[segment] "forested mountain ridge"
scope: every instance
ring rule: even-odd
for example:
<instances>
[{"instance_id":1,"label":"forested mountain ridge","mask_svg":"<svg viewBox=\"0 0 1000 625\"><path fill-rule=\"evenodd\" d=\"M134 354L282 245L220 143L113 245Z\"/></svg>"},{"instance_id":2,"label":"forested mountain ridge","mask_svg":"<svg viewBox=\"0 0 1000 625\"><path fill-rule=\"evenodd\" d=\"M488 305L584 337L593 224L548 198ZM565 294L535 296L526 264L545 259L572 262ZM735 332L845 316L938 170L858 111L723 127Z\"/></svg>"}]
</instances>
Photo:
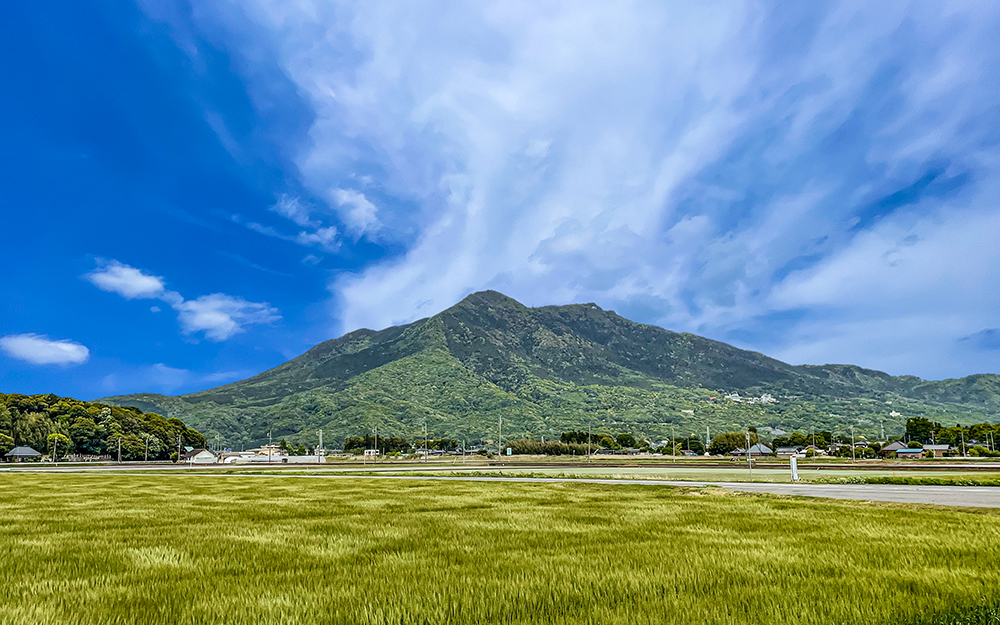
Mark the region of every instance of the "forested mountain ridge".
<instances>
[{"instance_id":1,"label":"forested mountain ridge","mask_svg":"<svg viewBox=\"0 0 1000 625\"><path fill-rule=\"evenodd\" d=\"M934 382L911 376L896 376L851 365L793 366L757 353L698 336L633 322L591 304L529 308L495 291L478 292L433 317L379 331L359 330L317 345L301 356L251 378L220 387L177 397L145 394L108 398L102 401L183 417L210 434L218 431L233 444L257 443L269 431L294 438L301 432L322 428L335 437L362 434L376 425L385 433L411 435L426 421L441 435L464 435L474 440L490 440L498 416L503 416L511 434L549 435L590 422L609 430L630 428L638 434L656 436L672 426L685 428L726 427L738 421L789 428L805 424L829 427L849 422L868 427L883 421L890 428L902 425L902 413L934 416L938 420L978 420L1000 413L1000 376L984 375ZM723 400L721 395L736 392L745 395L769 394L778 399L774 404Z\"/></svg>"}]
</instances>

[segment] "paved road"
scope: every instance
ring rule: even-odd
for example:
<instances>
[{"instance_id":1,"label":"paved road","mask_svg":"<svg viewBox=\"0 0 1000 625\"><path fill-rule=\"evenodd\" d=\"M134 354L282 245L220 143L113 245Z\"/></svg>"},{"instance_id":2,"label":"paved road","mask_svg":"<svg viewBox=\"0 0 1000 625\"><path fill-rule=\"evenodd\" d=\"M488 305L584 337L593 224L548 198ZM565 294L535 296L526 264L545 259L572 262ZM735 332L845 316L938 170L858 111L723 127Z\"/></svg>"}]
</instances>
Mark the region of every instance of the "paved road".
<instances>
[{"instance_id":1,"label":"paved road","mask_svg":"<svg viewBox=\"0 0 1000 625\"><path fill-rule=\"evenodd\" d=\"M900 485L855 485L796 483L769 483L672 481L644 479L560 478L501 476L446 476L310 474L273 473L227 473L225 477L276 477L316 479L420 480L535 483L582 483L616 485L639 485L693 487L714 487L737 491L823 498L987 508L1000 508L1000 487ZM89 468L51 467L44 472L70 473L100 471L97 467ZM180 469L174 475L219 476L215 472L196 469ZM128 471L125 467L102 467L108 471ZM12 469L16 471L31 471L24 469Z\"/></svg>"},{"instance_id":2,"label":"paved road","mask_svg":"<svg viewBox=\"0 0 1000 625\"><path fill-rule=\"evenodd\" d=\"M564 482L621 485L637 484L642 485L690 487L716 487L737 491L838 499L943 505L950 506L1000 508L1000 487L886 485L845 485L800 483L796 484L674 481L631 479L627 480L591 478L553 478L482 476L470 477L448 476L373 476L315 475L306 477L345 479L384 479L447 480L497 482L520 482L541 483Z\"/></svg>"}]
</instances>

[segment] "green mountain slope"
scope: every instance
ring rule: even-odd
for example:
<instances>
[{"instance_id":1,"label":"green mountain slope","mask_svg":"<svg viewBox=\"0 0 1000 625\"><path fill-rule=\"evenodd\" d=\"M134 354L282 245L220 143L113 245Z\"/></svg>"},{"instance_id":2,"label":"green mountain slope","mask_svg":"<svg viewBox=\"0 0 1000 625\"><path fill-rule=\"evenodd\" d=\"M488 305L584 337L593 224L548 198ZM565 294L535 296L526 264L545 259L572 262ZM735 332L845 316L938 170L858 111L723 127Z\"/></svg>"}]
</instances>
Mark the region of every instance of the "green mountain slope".
<instances>
[{"instance_id":1,"label":"green mountain slope","mask_svg":"<svg viewBox=\"0 0 1000 625\"><path fill-rule=\"evenodd\" d=\"M431 434L484 442L495 440L500 416L505 421L505 435L557 436L561 431L591 425L604 431L625 431L660 438L679 428L688 434L752 424L787 429L853 427L873 435L882 427L898 431L907 416L929 416L941 422L980 421L1000 413L1000 377L991 374L931 383L912 376L895 376L850 365L792 366L769 357L698 336L635 323L591 304L529 308L498 292L479 292L434 317L380 331L360 330L320 344L299 357L256 376L229 385L177 397L143 394L107 398L102 401L180 417L209 436L219 433L233 446L257 444L271 434L302 442L314 440L316 430L323 429L329 442L378 429L388 435L415 436L426 424ZM732 391L747 395L771 394L776 403L748 403L722 399Z\"/></svg>"}]
</instances>

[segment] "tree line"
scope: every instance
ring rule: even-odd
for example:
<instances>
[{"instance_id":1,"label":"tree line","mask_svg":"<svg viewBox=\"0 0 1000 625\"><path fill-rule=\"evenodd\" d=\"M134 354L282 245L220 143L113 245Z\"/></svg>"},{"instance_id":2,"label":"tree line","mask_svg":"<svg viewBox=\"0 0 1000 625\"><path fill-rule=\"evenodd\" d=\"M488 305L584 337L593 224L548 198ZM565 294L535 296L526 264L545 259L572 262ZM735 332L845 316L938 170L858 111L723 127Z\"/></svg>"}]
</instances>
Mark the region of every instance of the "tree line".
<instances>
[{"instance_id":1,"label":"tree line","mask_svg":"<svg viewBox=\"0 0 1000 625\"><path fill-rule=\"evenodd\" d=\"M365 450L378 448L380 454L398 453L407 454L411 453L416 449L425 449L447 451L454 451L459 449L459 443L457 439L451 438L416 438L412 441L401 437L393 436L379 436L376 443L374 435L349 437L346 439L343 447L345 452L360 453Z\"/></svg>"},{"instance_id":2,"label":"tree line","mask_svg":"<svg viewBox=\"0 0 1000 625\"><path fill-rule=\"evenodd\" d=\"M176 459L178 446L202 447L206 445L205 437L176 418L167 418L159 414L144 412L137 408L111 406L51 395L0 394L0 456L16 446L27 446L50 456L56 454L58 459L79 456L111 456L117 458L120 443L122 460L141 460L148 456L150 460Z\"/></svg>"}]
</instances>

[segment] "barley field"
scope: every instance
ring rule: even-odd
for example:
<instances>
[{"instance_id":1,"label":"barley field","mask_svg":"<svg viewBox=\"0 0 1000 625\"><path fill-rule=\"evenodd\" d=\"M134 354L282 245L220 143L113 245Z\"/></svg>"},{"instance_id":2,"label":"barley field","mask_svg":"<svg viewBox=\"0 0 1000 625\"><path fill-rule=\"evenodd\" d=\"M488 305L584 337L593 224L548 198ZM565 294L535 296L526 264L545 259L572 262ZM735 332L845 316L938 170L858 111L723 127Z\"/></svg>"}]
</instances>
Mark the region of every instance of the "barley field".
<instances>
[{"instance_id":1,"label":"barley field","mask_svg":"<svg viewBox=\"0 0 1000 625\"><path fill-rule=\"evenodd\" d=\"M526 623L948 623L995 623L1000 574L1000 513L912 506L808 500L637 485L539 484L340 480L261 476L101 475L0 475L0 623L349 623L353 624Z\"/></svg>"}]
</instances>

